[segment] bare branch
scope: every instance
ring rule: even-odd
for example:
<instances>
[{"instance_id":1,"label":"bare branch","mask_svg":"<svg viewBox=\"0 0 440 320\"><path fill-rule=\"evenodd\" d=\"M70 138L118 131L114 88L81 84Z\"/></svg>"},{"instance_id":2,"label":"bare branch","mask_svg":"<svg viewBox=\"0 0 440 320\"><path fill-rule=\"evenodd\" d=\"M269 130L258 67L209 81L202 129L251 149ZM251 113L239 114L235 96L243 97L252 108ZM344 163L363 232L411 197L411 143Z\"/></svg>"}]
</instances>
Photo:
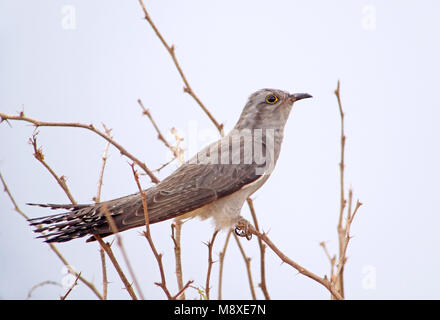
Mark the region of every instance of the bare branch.
<instances>
[{"instance_id":1,"label":"bare branch","mask_svg":"<svg viewBox=\"0 0 440 320\"><path fill-rule=\"evenodd\" d=\"M133 300L137 300L137 297L133 289L131 284L129 283L118 262L111 249L110 244L104 242L100 236L98 235L94 235L95 239L96 239L107 254L110 260L114 266L120 278L128 292L130 296Z\"/></svg>"},{"instance_id":2,"label":"bare branch","mask_svg":"<svg viewBox=\"0 0 440 320\"><path fill-rule=\"evenodd\" d=\"M238 247L242 255L245 262L247 273L248 277L249 285L251 292L252 299L255 300L257 299L253 282L251 270L251 258L247 256L241 243L237 235L234 233L233 235L236 241Z\"/></svg>"},{"instance_id":3,"label":"bare branch","mask_svg":"<svg viewBox=\"0 0 440 320\"><path fill-rule=\"evenodd\" d=\"M30 289L26 298L26 300L29 300L31 298L32 294L37 288L47 285L53 285L61 287L63 286L59 283L54 281L47 280L42 282L41 282L35 285Z\"/></svg>"},{"instance_id":4,"label":"bare branch","mask_svg":"<svg viewBox=\"0 0 440 320\"><path fill-rule=\"evenodd\" d=\"M330 291L337 299L341 300L345 299L343 297L326 277L320 277L300 265L288 257L281 251L276 246L267 236L265 233L261 233L256 230L252 225L249 225L249 232L255 235L267 244L272 250L282 261L288 264L294 268L300 273L314 280L319 283Z\"/></svg>"},{"instance_id":5,"label":"bare branch","mask_svg":"<svg viewBox=\"0 0 440 320\"><path fill-rule=\"evenodd\" d=\"M101 267L102 271L103 287L103 300L107 300L108 289L108 285L107 270L106 265L105 252L103 248L103 247L100 246L99 253L100 251Z\"/></svg>"},{"instance_id":6,"label":"bare branch","mask_svg":"<svg viewBox=\"0 0 440 320\"><path fill-rule=\"evenodd\" d=\"M267 288L266 281L265 260L265 251L266 247L262 240L259 237L258 240L260 251L260 259L261 281L259 285L261 289L266 300L270 300L270 297ZM257 231L261 231L259 229L257 217L253 203L253 199L249 198L248 197L247 202L253 219L254 225Z\"/></svg>"},{"instance_id":7,"label":"bare branch","mask_svg":"<svg viewBox=\"0 0 440 320\"><path fill-rule=\"evenodd\" d=\"M79 279L100 299L103 300L102 296L96 288L93 283L90 282L76 272L77 271L73 270L68 262L56 247L53 243L48 243L48 244L51 249L62 262L69 270L71 272L75 275L77 276L79 275ZM18 206L3 177L0 172L0 179L2 182L4 189L12 203L14 207L14 210L27 220L29 220L29 218Z\"/></svg>"},{"instance_id":8,"label":"bare branch","mask_svg":"<svg viewBox=\"0 0 440 320\"><path fill-rule=\"evenodd\" d=\"M131 164L132 170L139 192L140 192L143 206L144 216L145 220L146 230L143 234L147 240L156 259L159 268L161 279L161 283L154 283L158 286L161 287L165 294L169 300L173 299L166 285L166 279L162 261L162 254L159 254L154 244L150 231L150 227L148 211L146 195L141 186L140 183L138 174L134 167L135 163Z\"/></svg>"},{"instance_id":9,"label":"bare branch","mask_svg":"<svg viewBox=\"0 0 440 320\"><path fill-rule=\"evenodd\" d=\"M189 281L185 284L186 285L182 287L176 295L172 297L172 300L180 300L184 300L184 297L183 299L181 298L182 294L184 296L184 291L191 286L191 284L195 281L191 280Z\"/></svg>"},{"instance_id":10,"label":"bare branch","mask_svg":"<svg viewBox=\"0 0 440 320\"><path fill-rule=\"evenodd\" d=\"M175 219L174 223L171 224L172 233L171 237L173 241L174 245L175 260L176 266L176 275L178 287L179 291L182 291L181 295L176 295L179 300L185 300L185 296L183 282L182 264L181 259L181 234L182 226L184 222L179 219Z\"/></svg>"},{"instance_id":11,"label":"bare branch","mask_svg":"<svg viewBox=\"0 0 440 320\"><path fill-rule=\"evenodd\" d=\"M219 269L218 288L218 300L222 300L222 290L223 274L224 260L226 252L230 238L231 234L233 231L234 230L230 229L227 234L223 248L219 255Z\"/></svg>"},{"instance_id":12,"label":"bare branch","mask_svg":"<svg viewBox=\"0 0 440 320\"><path fill-rule=\"evenodd\" d=\"M185 86L184 88L184 92L188 93L197 103L215 126L222 136L223 134L223 124L218 123L217 121L207 108L198 97L193 90L190 85L179 63L175 54L175 49L173 45L170 46L166 41L152 20L142 0L138 0L141 6L145 16L145 18L148 22L159 39L170 55L174 63L174 64L178 71L180 76L183 81Z\"/></svg>"},{"instance_id":13,"label":"bare branch","mask_svg":"<svg viewBox=\"0 0 440 320\"><path fill-rule=\"evenodd\" d=\"M79 278L81 274L80 272L76 277L75 281L74 282L70 288L68 290L64 296L60 297L60 300L65 300L69 294L70 294L73 289L77 284Z\"/></svg>"},{"instance_id":14,"label":"bare branch","mask_svg":"<svg viewBox=\"0 0 440 320\"><path fill-rule=\"evenodd\" d=\"M171 145L166 139L159 128L152 116L149 110L145 108L141 99L138 99L138 103L143 111L143 114L147 116L155 129L158 135L157 138L161 141L162 141L165 146L170 150L171 150L175 158L179 158L179 154L176 148Z\"/></svg>"},{"instance_id":15,"label":"bare branch","mask_svg":"<svg viewBox=\"0 0 440 320\"><path fill-rule=\"evenodd\" d=\"M108 141L105 146L104 152L102 158L102 163L99 175L97 190L97 195L92 199L97 203L99 203L101 198L101 193L102 189L104 172L108 156L108 151L110 144ZM100 253L101 265L103 281L103 297L105 301L107 299L108 287L108 282L106 264L105 253L104 249L100 245ZM110 136L111 130L105 127L105 125L103 124L106 134Z\"/></svg>"},{"instance_id":16,"label":"bare branch","mask_svg":"<svg viewBox=\"0 0 440 320\"><path fill-rule=\"evenodd\" d=\"M123 244L122 239L113 218L110 213L105 203L104 202L102 209L107 220L110 226L112 233L114 233L118 247L119 247L130 274L132 278L137 291L142 300L144 300L143 294L134 272L132 268ZM120 277L127 289L131 297L136 300L136 296L132 290L131 284L129 284L119 265L116 260L112 261ZM103 248L107 253L111 252L110 246L107 246L108 251L104 246Z\"/></svg>"},{"instance_id":17,"label":"bare branch","mask_svg":"<svg viewBox=\"0 0 440 320\"><path fill-rule=\"evenodd\" d=\"M210 298L210 277L212 269L214 262L212 259L212 250L215 239L219 231L220 230L215 230L211 239L211 240L207 243L206 244L208 248L208 268L206 280L205 291L206 297L208 301Z\"/></svg>"},{"instance_id":18,"label":"bare branch","mask_svg":"<svg viewBox=\"0 0 440 320\"><path fill-rule=\"evenodd\" d=\"M91 131L100 136L110 143L119 150L121 154L127 157L137 164L150 178L153 183L157 183L160 181L149 168L141 161L133 155L126 150L123 146L118 143L104 132L97 129L91 124L87 125L87 124L68 122L49 122L36 120L28 117L21 113L18 115L11 115L0 113L0 118L4 120L14 120L23 121L31 123L36 127L63 127L82 128Z\"/></svg>"},{"instance_id":19,"label":"bare branch","mask_svg":"<svg viewBox=\"0 0 440 320\"><path fill-rule=\"evenodd\" d=\"M54 178L72 203L73 204L77 204L77 203L73 197L66 183L66 180L64 176L58 177L58 176L54 171L47 163L45 160L45 158L41 148L42 147L38 148L37 143L37 138L38 132L37 130L29 140L29 143L33 146L34 152L34 156L49 172Z\"/></svg>"}]
</instances>

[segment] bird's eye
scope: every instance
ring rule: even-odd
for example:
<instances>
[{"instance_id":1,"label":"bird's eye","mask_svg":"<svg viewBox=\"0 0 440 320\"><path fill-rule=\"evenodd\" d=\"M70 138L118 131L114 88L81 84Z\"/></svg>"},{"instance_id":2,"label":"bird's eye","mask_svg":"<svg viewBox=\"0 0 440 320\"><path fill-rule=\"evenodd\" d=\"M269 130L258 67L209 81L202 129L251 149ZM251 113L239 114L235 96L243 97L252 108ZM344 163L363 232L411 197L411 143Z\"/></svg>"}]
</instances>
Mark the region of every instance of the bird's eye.
<instances>
[{"instance_id":1,"label":"bird's eye","mask_svg":"<svg viewBox=\"0 0 440 320\"><path fill-rule=\"evenodd\" d=\"M271 94L265 97L267 98L265 99L266 103L270 104L274 104L278 101L278 97L275 95Z\"/></svg>"}]
</instances>

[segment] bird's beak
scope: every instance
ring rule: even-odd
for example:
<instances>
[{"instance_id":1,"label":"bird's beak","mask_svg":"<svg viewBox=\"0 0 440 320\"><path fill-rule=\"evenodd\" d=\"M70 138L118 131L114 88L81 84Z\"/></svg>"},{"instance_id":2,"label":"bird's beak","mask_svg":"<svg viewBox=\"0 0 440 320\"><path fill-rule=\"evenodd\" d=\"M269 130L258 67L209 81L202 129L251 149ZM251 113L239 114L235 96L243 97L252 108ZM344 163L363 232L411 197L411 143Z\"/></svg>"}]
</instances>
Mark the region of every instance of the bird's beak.
<instances>
[{"instance_id":1,"label":"bird's beak","mask_svg":"<svg viewBox=\"0 0 440 320\"><path fill-rule=\"evenodd\" d=\"M289 99L293 102L303 99L309 98L313 98L311 97L313 96L307 93L296 93L289 95Z\"/></svg>"}]
</instances>

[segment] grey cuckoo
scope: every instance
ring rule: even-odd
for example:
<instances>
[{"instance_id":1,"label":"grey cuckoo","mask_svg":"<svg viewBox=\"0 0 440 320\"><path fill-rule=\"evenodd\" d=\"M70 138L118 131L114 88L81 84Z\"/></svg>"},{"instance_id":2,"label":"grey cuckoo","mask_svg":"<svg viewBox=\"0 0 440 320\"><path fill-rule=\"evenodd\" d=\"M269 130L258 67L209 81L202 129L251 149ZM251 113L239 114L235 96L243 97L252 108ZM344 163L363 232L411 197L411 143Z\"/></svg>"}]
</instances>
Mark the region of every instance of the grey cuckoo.
<instances>
[{"instance_id":1,"label":"grey cuckoo","mask_svg":"<svg viewBox=\"0 0 440 320\"><path fill-rule=\"evenodd\" d=\"M312 96L305 93L290 94L284 91L272 89L261 89L250 96L234 129L227 135L203 149L158 184L145 190L150 224L174 218L186 219L196 217L204 219L213 218L216 229L232 228L245 219L240 216L241 208L248 197L263 185L270 175L278 159L283 138L283 131L294 102ZM46 231L45 237L47 242L63 242L89 235L88 241L94 241L94 234L103 237L113 234L103 210L108 210L116 225L118 232L145 225L141 193L136 193L127 196L95 204L62 205L52 204L38 205L55 209L65 209L63 213L38 218L30 219L30 224L37 227L36 232ZM236 229L237 234L249 237L244 230Z\"/></svg>"}]
</instances>

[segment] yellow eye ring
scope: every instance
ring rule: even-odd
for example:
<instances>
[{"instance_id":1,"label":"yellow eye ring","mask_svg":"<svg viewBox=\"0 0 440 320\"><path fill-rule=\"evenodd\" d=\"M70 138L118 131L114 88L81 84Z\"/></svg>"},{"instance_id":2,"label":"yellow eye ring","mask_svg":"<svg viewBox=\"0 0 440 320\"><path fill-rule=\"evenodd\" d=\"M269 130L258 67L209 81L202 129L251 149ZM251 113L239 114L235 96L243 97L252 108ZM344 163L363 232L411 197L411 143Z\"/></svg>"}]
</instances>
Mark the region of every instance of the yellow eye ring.
<instances>
[{"instance_id":1,"label":"yellow eye ring","mask_svg":"<svg viewBox=\"0 0 440 320\"><path fill-rule=\"evenodd\" d=\"M265 99L266 103L274 105L272 104L275 104L279 100L277 96L273 94L269 94L271 95L267 95Z\"/></svg>"}]
</instances>

